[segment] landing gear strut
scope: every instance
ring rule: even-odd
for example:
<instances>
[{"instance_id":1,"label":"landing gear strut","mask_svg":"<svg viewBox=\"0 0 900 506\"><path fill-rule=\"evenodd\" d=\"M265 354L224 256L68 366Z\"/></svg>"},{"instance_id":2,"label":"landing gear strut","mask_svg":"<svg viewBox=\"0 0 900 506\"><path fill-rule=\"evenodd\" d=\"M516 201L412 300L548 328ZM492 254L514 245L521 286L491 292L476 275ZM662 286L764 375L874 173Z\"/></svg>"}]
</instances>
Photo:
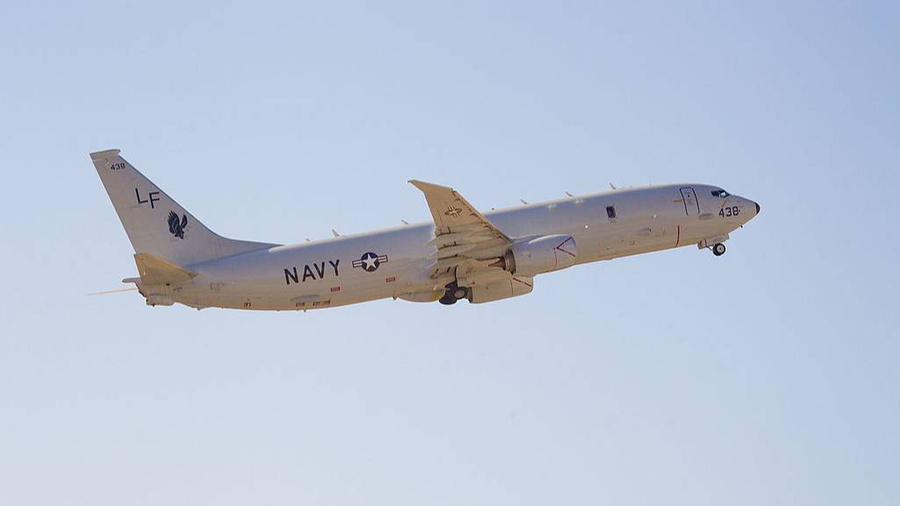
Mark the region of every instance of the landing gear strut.
<instances>
[{"instance_id":1,"label":"landing gear strut","mask_svg":"<svg viewBox=\"0 0 900 506\"><path fill-rule=\"evenodd\" d=\"M456 282L447 285L445 294L439 299L440 304L449 305L455 304L459 300L467 297L469 292L469 288L458 286Z\"/></svg>"},{"instance_id":2,"label":"landing gear strut","mask_svg":"<svg viewBox=\"0 0 900 506\"><path fill-rule=\"evenodd\" d=\"M711 250L715 256L719 256L723 255L726 251L726 246L721 243L717 243L712 246Z\"/></svg>"}]
</instances>

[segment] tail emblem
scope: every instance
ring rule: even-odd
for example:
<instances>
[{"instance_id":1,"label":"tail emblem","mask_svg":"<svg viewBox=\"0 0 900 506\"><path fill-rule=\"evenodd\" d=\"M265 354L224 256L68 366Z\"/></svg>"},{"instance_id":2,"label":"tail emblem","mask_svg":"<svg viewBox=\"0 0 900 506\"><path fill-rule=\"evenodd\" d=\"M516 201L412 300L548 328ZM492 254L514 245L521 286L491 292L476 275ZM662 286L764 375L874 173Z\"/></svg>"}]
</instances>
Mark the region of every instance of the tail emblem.
<instances>
[{"instance_id":1,"label":"tail emblem","mask_svg":"<svg viewBox=\"0 0 900 506\"><path fill-rule=\"evenodd\" d=\"M184 239L184 233L186 229L188 220L186 215L182 215L180 222L178 215L174 211L170 211L168 218L168 224L170 233L177 238Z\"/></svg>"}]
</instances>

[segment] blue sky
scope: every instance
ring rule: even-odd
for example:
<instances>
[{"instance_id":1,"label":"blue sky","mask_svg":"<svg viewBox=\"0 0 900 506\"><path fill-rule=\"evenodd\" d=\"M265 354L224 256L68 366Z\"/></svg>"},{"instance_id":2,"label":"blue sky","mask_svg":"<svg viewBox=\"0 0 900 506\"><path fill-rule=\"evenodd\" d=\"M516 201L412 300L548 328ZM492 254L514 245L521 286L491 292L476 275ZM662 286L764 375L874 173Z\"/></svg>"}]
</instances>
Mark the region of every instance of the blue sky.
<instances>
[{"instance_id":1,"label":"blue sky","mask_svg":"<svg viewBox=\"0 0 900 506\"><path fill-rule=\"evenodd\" d=\"M619 3L456 2L356 3L7 2L0 7L0 152L3 170L0 332L0 504L601 504L897 504L900 458L896 308L900 78L897 4L884 2ZM687 181L713 183L762 203L762 214L732 238L724 258L688 248L584 266L538 278L532 295L488 305L447 307L390 301L309 313L266 313L145 307L136 293L87 298L84 293L111 288L135 272L129 244L86 154L119 147L122 154L211 228L227 236L286 243L429 219L423 197L405 181L414 178L453 186L482 209L601 190L608 186Z\"/></svg>"}]
</instances>

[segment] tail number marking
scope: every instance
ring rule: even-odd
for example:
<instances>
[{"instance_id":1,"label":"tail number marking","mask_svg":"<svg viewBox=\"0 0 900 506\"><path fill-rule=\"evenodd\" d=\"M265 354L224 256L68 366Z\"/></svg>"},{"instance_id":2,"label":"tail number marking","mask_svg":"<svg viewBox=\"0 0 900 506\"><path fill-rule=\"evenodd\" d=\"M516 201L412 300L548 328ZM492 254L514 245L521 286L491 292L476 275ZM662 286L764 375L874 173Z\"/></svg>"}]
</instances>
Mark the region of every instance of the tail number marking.
<instances>
[{"instance_id":1,"label":"tail number marking","mask_svg":"<svg viewBox=\"0 0 900 506\"><path fill-rule=\"evenodd\" d=\"M720 209L719 216L724 217L737 217L740 213L740 208L737 206L733 206L731 207L725 207Z\"/></svg>"}]
</instances>

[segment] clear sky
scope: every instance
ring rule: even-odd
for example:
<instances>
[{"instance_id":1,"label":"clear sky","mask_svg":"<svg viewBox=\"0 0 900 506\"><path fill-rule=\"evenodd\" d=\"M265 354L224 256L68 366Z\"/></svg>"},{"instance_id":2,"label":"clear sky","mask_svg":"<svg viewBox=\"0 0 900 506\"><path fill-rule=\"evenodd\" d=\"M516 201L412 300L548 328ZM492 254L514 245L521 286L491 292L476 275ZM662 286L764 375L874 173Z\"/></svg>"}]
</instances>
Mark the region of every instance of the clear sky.
<instances>
[{"instance_id":1,"label":"clear sky","mask_svg":"<svg viewBox=\"0 0 900 506\"><path fill-rule=\"evenodd\" d=\"M3 176L0 263L0 505L242 504L413 505L676 504L897 504L900 499L900 433L897 234L900 145L900 8L896 2L263 2L5 2L0 5L0 161ZM215 231L233 237L286 243L430 219L423 197L405 181L414 178L453 186L483 209L626 185L688 181L711 183L762 203L762 214L734 235L721 259L692 247L584 266L540 277L532 295L491 304L447 307L389 300L304 314L146 307L137 293L85 297L135 274L131 249L87 153L120 147L124 156Z\"/></svg>"}]
</instances>

